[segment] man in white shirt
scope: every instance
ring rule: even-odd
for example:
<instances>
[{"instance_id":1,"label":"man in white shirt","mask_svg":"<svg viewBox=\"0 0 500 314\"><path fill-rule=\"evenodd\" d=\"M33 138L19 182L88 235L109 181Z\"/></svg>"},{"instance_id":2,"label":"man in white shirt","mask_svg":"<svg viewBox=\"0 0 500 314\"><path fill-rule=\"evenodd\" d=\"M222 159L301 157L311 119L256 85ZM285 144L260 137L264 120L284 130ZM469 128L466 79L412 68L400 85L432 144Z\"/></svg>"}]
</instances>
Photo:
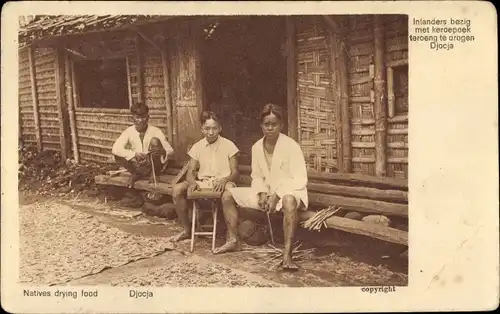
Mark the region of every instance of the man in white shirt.
<instances>
[{"instance_id":1,"label":"man in white shirt","mask_svg":"<svg viewBox=\"0 0 500 314\"><path fill-rule=\"evenodd\" d=\"M219 135L222 129L218 118L214 112L206 111L201 114L201 130L204 138L194 144L188 153L190 157L189 167L186 176L186 181L177 184L173 189L173 199L179 221L183 227L183 231L178 235L171 238L174 242L190 238L191 226L188 217L188 206L186 198L187 192L202 189L209 189L218 192L223 192L229 187L235 187L234 181L238 178L238 156L239 150L233 142Z\"/></svg>"},{"instance_id":2,"label":"man in white shirt","mask_svg":"<svg viewBox=\"0 0 500 314\"><path fill-rule=\"evenodd\" d=\"M130 181L127 187L133 188L135 181L153 174L152 170L154 165L155 174L158 175L167 161L169 156L173 155L173 149L167 140L163 132L158 128L149 124L149 109L145 104L133 104L130 109L133 118L134 124L126 129L118 138L115 142L112 148L112 153L116 162L117 162L131 173Z\"/></svg>"}]
</instances>

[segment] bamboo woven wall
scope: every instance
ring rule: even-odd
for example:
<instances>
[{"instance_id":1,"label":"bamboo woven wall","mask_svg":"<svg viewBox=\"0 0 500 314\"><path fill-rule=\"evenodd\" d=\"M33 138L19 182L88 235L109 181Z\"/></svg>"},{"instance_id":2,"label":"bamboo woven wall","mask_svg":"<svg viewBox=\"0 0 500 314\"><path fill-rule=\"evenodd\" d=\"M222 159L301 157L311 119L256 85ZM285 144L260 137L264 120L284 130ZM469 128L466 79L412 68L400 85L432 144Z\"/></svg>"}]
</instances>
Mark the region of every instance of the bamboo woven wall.
<instances>
[{"instance_id":1,"label":"bamboo woven wall","mask_svg":"<svg viewBox=\"0 0 500 314\"><path fill-rule=\"evenodd\" d=\"M50 48L38 48L34 50L35 64L36 90L38 97L38 104L40 123L42 146L44 150L60 150L60 122L58 112L56 90L56 76L55 50Z\"/></svg>"},{"instance_id":2,"label":"bamboo woven wall","mask_svg":"<svg viewBox=\"0 0 500 314\"><path fill-rule=\"evenodd\" d=\"M386 30L386 66L399 65L404 65L398 70L395 67L394 76L395 102L395 114L394 118L388 119L388 133L387 140L388 144L387 153L388 160L387 169L387 175L391 177L404 178L408 178L408 76L408 16L387 16L384 20L384 26Z\"/></svg>"},{"instance_id":3,"label":"bamboo woven wall","mask_svg":"<svg viewBox=\"0 0 500 314\"><path fill-rule=\"evenodd\" d=\"M20 135L26 143L36 144L35 121L32 96L29 59L28 50L24 49L19 52L19 86L18 90L19 96L19 111Z\"/></svg>"},{"instance_id":4,"label":"bamboo woven wall","mask_svg":"<svg viewBox=\"0 0 500 314\"><path fill-rule=\"evenodd\" d=\"M334 104L331 83L331 73L329 61L328 34L326 26L320 16L299 18L295 20L297 33L296 37L297 43L296 47L298 91L297 97L299 110L299 142L302 147L309 168L321 171L331 172L337 166L335 120L336 104Z\"/></svg>"}]
</instances>

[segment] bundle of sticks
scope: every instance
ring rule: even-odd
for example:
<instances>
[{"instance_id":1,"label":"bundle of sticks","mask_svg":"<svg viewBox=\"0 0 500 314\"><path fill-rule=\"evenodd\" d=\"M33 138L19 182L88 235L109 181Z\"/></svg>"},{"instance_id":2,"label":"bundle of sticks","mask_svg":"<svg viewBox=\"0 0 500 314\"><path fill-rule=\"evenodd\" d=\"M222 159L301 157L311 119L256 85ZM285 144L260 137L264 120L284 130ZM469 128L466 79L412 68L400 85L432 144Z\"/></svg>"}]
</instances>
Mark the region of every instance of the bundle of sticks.
<instances>
[{"instance_id":1,"label":"bundle of sticks","mask_svg":"<svg viewBox=\"0 0 500 314\"><path fill-rule=\"evenodd\" d=\"M301 223L303 227L313 231L321 231L322 226L323 227L327 228L326 221L327 219L332 216L336 213L341 209L341 207L335 206L330 206L330 207L323 209L317 213L309 219Z\"/></svg>"},{"instance_id":2,"label":"bundle of sticks","mask_svg":"<svg viewBox=\"0 0 500 314\"><path fill-rule=\"evenodd\" d=\"M262 263L267 264L282 258L283 256L283 249L273 246L275 245L268 244L268 247L263 248L251 249L249 250L259 255L264 257L268 257L268 259ZM307 255L310 254L316 250L315 248L298 250L304 243L297 244L300 242L296 241L291 247L295 247L292 251L292 260L299 260L303 258ZM274 267L278 267L282 260L278 260L274 266Z\"/></svg>"}]
</instances>

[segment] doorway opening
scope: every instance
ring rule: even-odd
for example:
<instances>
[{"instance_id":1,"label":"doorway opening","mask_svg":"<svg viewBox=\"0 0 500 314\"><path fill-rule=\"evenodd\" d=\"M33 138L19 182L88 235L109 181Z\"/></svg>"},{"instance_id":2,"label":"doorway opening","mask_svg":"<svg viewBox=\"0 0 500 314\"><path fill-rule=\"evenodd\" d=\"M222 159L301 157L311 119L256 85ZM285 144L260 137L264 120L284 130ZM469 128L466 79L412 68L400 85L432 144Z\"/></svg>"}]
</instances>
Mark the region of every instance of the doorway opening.
<instances>
[{"instance_id":1,"label":"doorway opening","mask_svg":"<svg viewBox=\"0 0 500 314\"><path fill-rule=\"evenodd\" d=\"M240 158L240 164L247 165L251 164L251 147L262 135L259 118L259 114L265 104L274 103L281 106L284 111L284 122L283 133L287 132L286 100L287 92L285 42L286 44L285 17L259 16L233 18L222 18L210 24L205 31L206 39L204 44L203 59L205 109L217 112L222 121L223 127L222 135L235 143L241 151Z\"/></svg>"}]
</instances>

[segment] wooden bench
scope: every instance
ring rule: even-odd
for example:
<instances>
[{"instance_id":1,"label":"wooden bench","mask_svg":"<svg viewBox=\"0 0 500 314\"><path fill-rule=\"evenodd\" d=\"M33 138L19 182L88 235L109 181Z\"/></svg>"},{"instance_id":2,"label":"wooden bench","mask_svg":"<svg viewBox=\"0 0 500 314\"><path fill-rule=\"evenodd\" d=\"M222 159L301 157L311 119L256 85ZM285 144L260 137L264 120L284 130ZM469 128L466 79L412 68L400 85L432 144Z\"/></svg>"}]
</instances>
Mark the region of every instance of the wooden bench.
<instances>
[{"instance_id":1,"label":"wooden bench","mask_svg":"<svg viewBox=\"0 0 500 314\"><path fill-rule=\"evenodd\" d=\"M370 214L377 214L404 218L408 218L407 192L408 188L407 183L403 180L395 180L387 178L380 178L356 174L324 173L308 171L310 183L308 185L310 207L327 207L333 205L340 206L344 209ZM367 236L389 242L408 246L408 232L401 230L337 216L332 216L325 221L327 227L351 233ZM181 169L171 168L166 170L166 174L161 175L156 187L147 180L140 180L135 183L135 188L147 191L172 195L172 187L183 178L187 170L187 164ZM105 185L126 186L129 179L129 174L123 174L118 176L100 175L95 177L95 183ZM251 170L249 166L240 166L240 179L236 182L238 186L249 186L251 181L249 174ZM300 221L306 221L316 213L311 210L299 214ZM207 198L206 192L199 192L190 196L190 198Z\"/></svg>"},{"instance_id":2,"label":"wooden bench","mask_svg":"<svg viewBox=\"0 0 500 314\"><path fill-rule=\"evenodd\" d=\"M158 193L172 195L174 185L181 181L184 177L188 168L187 162L182 169L174 168L167 168L164 173L158 176L156 185L148 180L137 180L134 185L135 189ZM126 172L118 175L107 175L109 174L97 175L94 179L96 184L103 185L109 185L125 187L128 185L130 178L130 172Z\"/></svg>"}]
</instances>

